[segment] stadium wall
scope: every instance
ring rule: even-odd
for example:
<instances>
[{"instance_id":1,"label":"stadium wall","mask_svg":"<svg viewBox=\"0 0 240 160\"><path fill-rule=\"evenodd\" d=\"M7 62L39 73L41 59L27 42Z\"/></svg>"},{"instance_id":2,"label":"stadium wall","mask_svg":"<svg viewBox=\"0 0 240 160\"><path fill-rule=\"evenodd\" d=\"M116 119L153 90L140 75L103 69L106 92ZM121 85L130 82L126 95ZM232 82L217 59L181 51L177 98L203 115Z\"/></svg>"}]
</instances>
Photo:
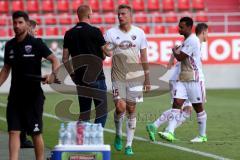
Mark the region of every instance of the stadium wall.
<instances>
[{"instance_id":1,"label":"stadium wall","mask_svg":"<svg viewBox=\"0 0 240 160\"><path fill-rule=\"evenodd\" d=\"M207 43L202 45L202 50L203 68L206 79L206 88L211 89L240 88L240 33L236 34L209 34L209 38ZM149 45L148 52L148 57L149 61L153 64L166 65L170 57L172 47L181 43L182 39L179 35L149 35L148 38ZM62 47L62 37L49 37L44 39L47 44L51 49L58 57L61 61ZM111 59L107 58L104 63L104 71L107 76L107 84L109 89L111 89L110 73ZM0 39L0 66L4 65L3 64L4 48L5 44L8 39ZM10 84L10 77L5 84L0 88L0 92L8 92ZM171 73L171 70L165 73L160 79L166 81L167 81ZM50 68L48 63L43 63L43 74L48 72L49 68ZM47 91L52 91L50 87L45 85L43 88ZM72 83L69 77L65 81L66 84L70 84ZM155 74L157 72L156 70L151 74Z\"/></svg>"}]
</instances>

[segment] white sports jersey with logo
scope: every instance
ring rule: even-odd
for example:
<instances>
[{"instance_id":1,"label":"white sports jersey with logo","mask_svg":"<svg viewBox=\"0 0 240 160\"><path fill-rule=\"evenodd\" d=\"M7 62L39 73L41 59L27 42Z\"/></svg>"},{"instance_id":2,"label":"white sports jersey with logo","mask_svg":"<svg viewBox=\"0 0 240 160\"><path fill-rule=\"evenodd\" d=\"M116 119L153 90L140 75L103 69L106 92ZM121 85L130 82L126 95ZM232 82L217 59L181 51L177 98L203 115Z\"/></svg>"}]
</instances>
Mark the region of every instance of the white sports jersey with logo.
<instances>
[{"instance_id":1,"label":"white sports jersey with logo","mask_svg":"<svg viewBox=\"0 0 240 160\"><path fill-rule=\"evenodd\" d=\"M183 43L181 47L181 51L188 55L188 56L185 60L181 62L181 71L179 77L180 81L203 81L204 79L204 77L202 69L201 54L201 46L199 38L194 34L191 34Z\"/></svg>"},{"instance_id":2,"label":"white sports jersey with logo","mask_svg":"<svg viewBox=\"0 0 240 160\"><path fill-rule=\"evenodd\" d=\"M139 77L143 75L143 71L142 66L140 63L140 58L139 60L140 53L140 49L144 49L147 48L147 40L145 34L143 30L137 27L132 25L130 31L126 32L123 32L118 26L110 29L106 32L105 36L105 40L108 42L112 44L113 50L112 65L112 69L111 76L113 81L124 81L132 79Z\"/></svg>"}]
</instances>

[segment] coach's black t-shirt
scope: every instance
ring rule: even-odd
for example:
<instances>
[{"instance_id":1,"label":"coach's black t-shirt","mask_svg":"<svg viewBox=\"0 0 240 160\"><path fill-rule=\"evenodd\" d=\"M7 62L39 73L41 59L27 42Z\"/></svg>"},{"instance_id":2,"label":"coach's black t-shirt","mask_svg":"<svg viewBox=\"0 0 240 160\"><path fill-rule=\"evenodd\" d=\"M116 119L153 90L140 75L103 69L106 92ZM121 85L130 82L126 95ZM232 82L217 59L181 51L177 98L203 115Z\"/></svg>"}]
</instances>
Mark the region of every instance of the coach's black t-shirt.
<instances>
[{"instance_id":1,"label":"coach's black t-shirt","mask_svg":"<svg viewBox=\"0 0 240 160\"><path fill-rule=\"evenodd\" d=\"M19 42L17 42L16 38L11 39L11 40L6 43L5 50L4 63L10 65L11 67L11 71L12 77L11 84L10 95L19 95L23 95L27 92L30 94L41 91L41 82L32 77L37 76L41 77L41 61L43 57L45 58L47 57L52 53L47 46L43 43L42 39L38 38L35 38L29 35L27 35L23 41Z\"/></svg>"},{"instance_id":2,"label":"coach's black t-shirt","mask_svg":"<svg viewBox=\"0 0 240 160\"><path fill-rule=\"evenodd\" d=\"M106 43L102 34L100 30L97 28L88 24L89 23L80 22L75 26L68 31L66 33L64 37L64 43L63 47L67 49L68 49L69 53L73 59L74 57L79 60L74 61L75 63L73 64L75 73L80 83L82 82L82 79L87 67L86 66L88 64L93 65L93 62L98 62L100 63L101 70L96 80L100 80L105 79L105 78L102 67L103 66L102 61L103 59L104 61L103 53L101 47L106 44ZM83 60L86 60L81 62L81 58L83 55L91 55L92 57L92 61L87 58ZM81 56L79 59L78 58L75 57L80 55ZM97 57L97 61L96 60Z\"/></svg>"}]
</instances>

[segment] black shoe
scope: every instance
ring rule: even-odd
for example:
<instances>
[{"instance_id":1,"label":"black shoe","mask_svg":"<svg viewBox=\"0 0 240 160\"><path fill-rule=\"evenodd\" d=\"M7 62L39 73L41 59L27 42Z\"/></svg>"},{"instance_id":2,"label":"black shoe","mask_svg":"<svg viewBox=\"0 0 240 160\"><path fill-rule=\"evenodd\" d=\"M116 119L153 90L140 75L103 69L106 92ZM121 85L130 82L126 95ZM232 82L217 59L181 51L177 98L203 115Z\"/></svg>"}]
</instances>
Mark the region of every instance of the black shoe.
<instances>
[{"instance_id":1,"label":"black shoe","mask_svg":"<svg viewBox=\"0 0 240 160\"><path fill-rule=\"evenodd\" d=\"M29 140L24 140L26 141L21 142L21 146L19 147L24 148L34 148L34 147L33 143Z\"/></svg>"}]
</instances>

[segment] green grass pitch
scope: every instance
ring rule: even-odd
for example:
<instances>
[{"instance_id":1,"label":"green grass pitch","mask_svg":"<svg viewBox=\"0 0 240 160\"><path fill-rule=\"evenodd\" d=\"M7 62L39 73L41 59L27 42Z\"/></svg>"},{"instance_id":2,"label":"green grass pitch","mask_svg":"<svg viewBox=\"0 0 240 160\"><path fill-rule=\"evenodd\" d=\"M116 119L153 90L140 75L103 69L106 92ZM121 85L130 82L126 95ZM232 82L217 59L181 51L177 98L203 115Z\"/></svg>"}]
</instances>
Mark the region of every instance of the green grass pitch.
<instances>
[{"instance_id":1,"label":"green grass pitch","mask_svg":"<svg viewBox=\"0 0 240 160\"><path fill-rule=\"evenodd\" d=\"M207 90L207 102L205 106L208 116L207 126L208 142L203 144L192 144L188 141L195 137L198 132L196 118L194 111L189 120L176 130L176 137L180 140L173 143L172 144L220 156L232 159L240 159L239 149L240 147L240 115L239 117L240 109L239 101L240 90ZM171 160L190 160L194 159L199 160L212 159L205 157L196 154L174 149L151 143L142 141L134 140L133 144L134 156L128 158L124 155L124 151L120 152L115 151L112 144L113 144L114 134L105 132L104 136L106 144L110 144L112 151L112 159L117 160L129 159L150 160L162 159ZM144 103L139 104L137 108L138 123L135 135L144 138L148 138L145 128L146 124L155 120L160 114L162 112L170 107L170 102L168 93L163 95L145 98ZM44 117L44 135L45 145L50 148L52 148L57 144L58 132L60 121L48 117ZM55 114L55 108L56 104L65 99L72 99L74 102L71 107L71 112L78 112L77 96L72 96L55 93L48 93L46 96L45 107L44 112L52 114ZM106 128L114 129L113 115L113 111L110 111L108 118ZM6 108L0 106L0 116L5 118ZM6 123L0 120L0 130L6 131ZM0 102L6 104L7 100L6 95L1 94ZM168 143L158 137L157 136L157 141ZM163 125L159 130L160 132L164 127ZM110 103L111 107L114 104ZM125 132L125 125L124 130Z\"/></svg>"}]
</instances>

